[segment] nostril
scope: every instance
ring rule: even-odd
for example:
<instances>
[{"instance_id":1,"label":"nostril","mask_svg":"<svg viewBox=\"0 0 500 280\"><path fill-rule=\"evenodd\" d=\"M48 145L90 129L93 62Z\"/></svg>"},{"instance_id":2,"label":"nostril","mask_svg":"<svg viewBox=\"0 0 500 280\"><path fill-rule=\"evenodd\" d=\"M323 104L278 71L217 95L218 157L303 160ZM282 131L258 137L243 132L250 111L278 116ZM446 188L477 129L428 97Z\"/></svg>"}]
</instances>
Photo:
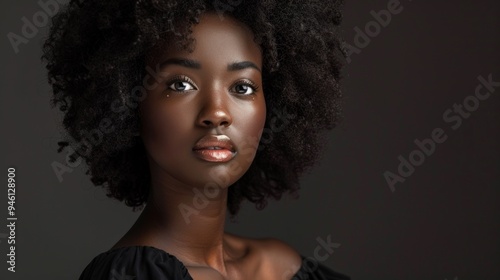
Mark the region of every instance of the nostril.
<instances>
[{"instance_id":1,"label":"nostril","mask_svg":"<svg viewBox=\"0 0 500 280\"><path fill-rule=\"evenodd\" d=\"M198 125L206 127L217 127L222 126L227 127L231 125L232 121L232 119L228 112L224 110L216 110L218 111L208 110L210 111L205 111L201 112L198 119L197 120Z\"/></svg>"},{"instance_id":2,"label":"nostril","mask_svg":"<svg viewBox=\"0 0 500 280\"><path fill-rule=\"evenodd\" d=\"M216 124L209 120L204 120L203 123L207 126L211 126L216 125ZM229 126L229 122L227 121L223 121L217 124L219 125L216 126L227 126L225 127Z\"/></svg>"}]
</instances>

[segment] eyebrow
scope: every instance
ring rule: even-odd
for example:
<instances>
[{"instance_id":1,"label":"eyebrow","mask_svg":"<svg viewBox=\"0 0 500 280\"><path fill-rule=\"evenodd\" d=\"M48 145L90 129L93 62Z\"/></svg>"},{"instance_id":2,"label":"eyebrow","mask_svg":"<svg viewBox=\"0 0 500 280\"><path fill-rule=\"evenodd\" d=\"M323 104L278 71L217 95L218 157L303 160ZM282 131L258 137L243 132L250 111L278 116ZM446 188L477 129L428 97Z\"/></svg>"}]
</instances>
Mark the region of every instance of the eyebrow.
<instances>
[{"instance_id":1,"label":"eyebrow","mask_svg":"<svg viewBox=\"0 0 500 280\"><path fill-rule=\"evenodd\" d=\"M234 71L241 70L248 68L253 68L261 72L261 70L258 66L253 63L249 61L243 61L241 62L236 62L229 64L227 68L229 72L230 71Z\"/></svg>"},{"instance_id":2,"label":"eyebrow","mask_svg":"<svg viewBox=\"0 0 500 280\"><path fill-rule=\"evenodd\" d=\"M200 69L201 68L201 64L195 60L178 58L172 58L166 60L160 64L160 68L162 68L168 65L179 65L184 67L196 69Z\"/></svg>"},{"instance_id":3,"label":"eyebrow","mask_svg":"<svg viewBox=\"0 0 500 280\"><path fill-rule=\"evenodd\" d=\"M189 68L196 69L201 69L201 65L198 61L189 59L179 58L172 58L166 60L160 64L160 68L162 68L168 65L178 65ZM240 62L235 62L228 65L227 68L228 71L236 71L245 69L249 68L253 68L261 72L261 70L257 65L252 62L248 61L244 61Z\"/></svg>"}]
</instances>

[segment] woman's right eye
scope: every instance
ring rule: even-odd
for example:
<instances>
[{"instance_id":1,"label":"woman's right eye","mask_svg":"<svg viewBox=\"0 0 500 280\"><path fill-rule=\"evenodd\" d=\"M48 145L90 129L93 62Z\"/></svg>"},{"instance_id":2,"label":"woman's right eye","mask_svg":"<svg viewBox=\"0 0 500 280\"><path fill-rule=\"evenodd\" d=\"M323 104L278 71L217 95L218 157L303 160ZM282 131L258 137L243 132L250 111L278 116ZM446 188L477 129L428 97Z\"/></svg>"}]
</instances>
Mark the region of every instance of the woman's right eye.
<instances>
[{"instance_id":1,"label":"woman's right eye","mask_svg":"<svg viewBox=\"0 0 500 280\"><path fill-rule=\"evenodd\" d=\"M175 81L174 81L169 84L168 88L173 90L176 91L186 91L195 89L195 87L190 83L186 81L182 81L179 80Z\"/></svg>"}]
</instances>

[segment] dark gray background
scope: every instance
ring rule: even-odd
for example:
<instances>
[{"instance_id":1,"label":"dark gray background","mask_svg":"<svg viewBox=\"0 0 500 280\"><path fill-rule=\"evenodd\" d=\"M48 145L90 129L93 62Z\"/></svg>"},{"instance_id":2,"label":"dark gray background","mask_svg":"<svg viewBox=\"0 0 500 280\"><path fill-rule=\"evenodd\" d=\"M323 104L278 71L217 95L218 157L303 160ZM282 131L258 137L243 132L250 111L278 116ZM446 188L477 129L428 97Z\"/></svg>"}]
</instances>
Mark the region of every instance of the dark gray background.
<instances>
[{"instance_id":1,"label":"dark gray background","mask_svg":"<svg viewBox=\"0 0 500 280\"><path fill-rule=\"evenodd\" d=\"M500 279L500 169L500 87L486 100L455 130L442 118L445 111L474 93L478 76L493 75L493 80L500 81L500 1L477 1L400 1L403 8L360 53L351 55L352 62L345 68L348 75L344 81L346 99L345 122L329 134L329 144L319 165L302 180L301 199L272 202L264 211L256 211L252 205L247 204L235 223L227 224L228 231L251 237L275 237L286 241L306 256L313 256L318 237L325 238L330 235L332 241L341 244L324 264L358 279ZM17 168L17 243L16 274L6 271L7 244L5 238L0 238L0 279L76 279L93 257L111 247L128 229L138 215L120 203L106 198L101 190L92 186L83 165L64 175L64 182L58 181L51 167L53 161L65 162L65 154L56 154L56 142L60 134L60 114L49 106L50 91L44 67L40 62L40 48L49 28L44 28L15 54L6 36L8 32L20 33L23 16L31 18L40 8L35 1L2 1L1 33L2 76L1 81L1 164L4 184L0 207L2 215L0 234L6 233L7 199L7 167ZM404 183L397 183L395 192L391 191L382 175L385 170L397 172L399 154L406 158L416 147L412 141L430 137L434 128L442 128L448 137ZM386 9L388 1L348 1L345 8L344 34L347 42L354 46L355 26L362 28L373 19L369 11Z\"/></svg>"}]
</instances>

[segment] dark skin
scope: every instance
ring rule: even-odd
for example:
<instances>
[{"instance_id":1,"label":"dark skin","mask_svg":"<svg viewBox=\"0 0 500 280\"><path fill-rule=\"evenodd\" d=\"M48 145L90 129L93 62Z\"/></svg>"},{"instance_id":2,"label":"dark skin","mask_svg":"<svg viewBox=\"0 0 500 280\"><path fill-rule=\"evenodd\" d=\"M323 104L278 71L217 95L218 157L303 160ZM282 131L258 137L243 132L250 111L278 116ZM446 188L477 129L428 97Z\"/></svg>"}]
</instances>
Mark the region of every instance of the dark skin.
<instances>
[{"instance_id":1,"label":"dark skin","mask_svg":"<svg viewBox=\"0 0 500 280\"><path fill-rule=\"evenodd\" d=\"M275 239L247 239L224 232L228 187L238 180L247 171L255 156L265 122L266 106L262 83L262 55L259 45L254 42L252 30L226 15L222 22L216 14L204 14L197 25L193 26L193 37L196 41L193 52L181 50L168 43L162 44L148 55L148 64L155 70L157 64L162 65L160 78L156 87L148 91L147 97L140 105L140 112L142 128L141 135L148 153L152 185L147 205L134 225L113 248L129 246L152 246L176 256L187 268L193 279L291 279L301 266L301 256L287 244ZM235 145L236 155L230 161L222 163L207 162L196 157L192 150L197 140L208 134L227 135ZM207 185L218 187L201 207L194 207L193 198L197 190L203 194ZM180 205L188 206L195 210L187 215L180 210Z\"/></svg>"}]
</instances>

